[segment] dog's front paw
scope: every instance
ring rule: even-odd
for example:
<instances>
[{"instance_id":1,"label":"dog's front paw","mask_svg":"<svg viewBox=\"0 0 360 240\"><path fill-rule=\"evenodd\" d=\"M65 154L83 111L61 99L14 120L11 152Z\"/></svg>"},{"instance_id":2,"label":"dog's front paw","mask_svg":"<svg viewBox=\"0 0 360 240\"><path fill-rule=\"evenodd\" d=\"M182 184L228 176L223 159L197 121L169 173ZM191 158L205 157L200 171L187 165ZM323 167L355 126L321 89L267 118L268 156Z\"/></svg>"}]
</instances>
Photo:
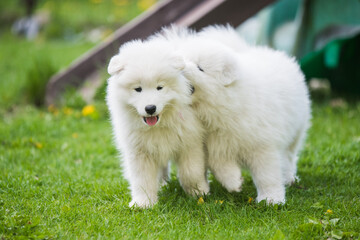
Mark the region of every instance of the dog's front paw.
<instances>
[{"instance_id":1,"label":"dog's front paw","mask_svg":"<svg viewBox=\"0 0 360 240\"><path fill-rule=\"evenodd\" d=\"M129 203L129 207L132 208L132 207L137 208L147 208L151 207L155 204L156 204L157 201L156 200L152 200L152 202L149 198L146 198L142 199L136 199L136 200L134 199Z\"/></svg>"},{"instance_id":2,"label":"dog's front paw","mask_svg":"<svg viewBox=\"0 0 360 240\"><path fill-rule=\"evenodd\" d=\"M239 179L234 179L230 181L224 182L223 181L223 185L227 190L229 192L241 192L242 188L243 178L237 178Z\"/></svg>"},{"instance_id":3,"label":"dog's front paw","mask_svg":"<svg viewBox=\"0 0 360 240\"><path fill-rule=\"evenodd\" d=\"M183 186L184 191L190 195L195 197L196 196L203 196L208 194L210 190L209 184L205 183L199 186L195 187L187 187Z\"/></svg>"},{"instance_id":4,"label":"dog's front paw","mask_svg":"<svg viewBox=\"0 0 360 240\"><path fill-rule=\"evenodd\" d=\"M298 176L294 175L290 175L292 176L287 176L285 180L285 185L290 186L294 184L300 180Z\"/></svg>"},{"instance_id":5,"label":"dog's front paw","mask_svg":"<svg viewBox=\"0 0 360 240\"><path fill-rule=\"evenodd\" d=\"M277 194L271 194L267 195L261 195L256 198L257 202L262 202L260 201L265 200L268 205L280 204L284 204L285 202L285 196L284 196L280 194L276 195Z\"/></svg>"}]
</instances>

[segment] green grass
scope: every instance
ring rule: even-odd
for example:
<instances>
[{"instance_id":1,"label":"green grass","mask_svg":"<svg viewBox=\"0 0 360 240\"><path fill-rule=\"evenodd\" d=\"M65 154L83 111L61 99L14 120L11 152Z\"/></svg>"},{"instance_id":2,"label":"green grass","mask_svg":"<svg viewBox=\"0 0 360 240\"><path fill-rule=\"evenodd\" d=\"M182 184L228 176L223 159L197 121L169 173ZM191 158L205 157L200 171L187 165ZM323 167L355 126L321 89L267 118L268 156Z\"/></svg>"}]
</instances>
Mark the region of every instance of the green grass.
<instances>
[{"instance_id":1,"label":"green grass","mask_svg":"<svg viewBox=\"0 0 360 240\"><path fill-rule=\"evenodd\" d=\"M287 203L283 206L268 207L263 204L249 203L249 197L256 198L256 190L248 173L245 172L245 180L243 192L236 194L227 193L215 180L211 181L211 195L206 197L204 204L198 204L197 200L186 195L181 188L174 174L169 184L159 192L160 201L154 208L146 210L128 209L130 196L126 181L122 178L117 153L112 142L111 129L103 102L96 105L99 118L83 117L79 109L65 115L66 109L59 109L58 113L27 106L18 106L10 112L4 111L0 123L0 236L5 239L20 238L32 238L36 239L49 238L82 239L95 238L132 239L136 238L177 239L228 239L232 238L245 239L325 239L332 236L358 240L360 231L360 152L360 103L350 103L342 107L332 107L326 103L315 103L313 107L313 124L304 150L300 159L298 172L301 180L295 185L287 189ZM216 200L223 200L222 205ZM326 213L330 209L333 213Z\"/></svg>"}]
</instances>

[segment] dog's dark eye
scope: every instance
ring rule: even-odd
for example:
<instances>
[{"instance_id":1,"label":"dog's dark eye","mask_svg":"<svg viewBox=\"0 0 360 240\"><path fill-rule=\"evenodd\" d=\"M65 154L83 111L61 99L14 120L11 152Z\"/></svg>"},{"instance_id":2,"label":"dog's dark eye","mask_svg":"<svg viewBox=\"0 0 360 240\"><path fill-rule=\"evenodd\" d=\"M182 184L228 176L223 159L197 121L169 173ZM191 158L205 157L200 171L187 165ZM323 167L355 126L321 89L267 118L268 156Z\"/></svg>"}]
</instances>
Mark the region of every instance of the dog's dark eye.
<instances>
[{"instance_id":1,"label":"dog's dark eye","mask_svg":"<svg viewBox=\"0 0 360 240\"><path fill-rule=\"evenodd\" d=\"M155 89L160 90L164 89L163 88L162 86L159 86Z\"/></svg>"},{"instance_id":2,"label":"dog's dark eye","mask_svg":"<svg viewBox=\"0 0 360 240\"><path fill-rule=\"evenodd\" d=\"M204 72L204 70L198 65L197 64L198 69L202 72Z\"/></svg>"},{"instance_id":3,"label":"dog's dark eye","mask_svg":"<svg viewBox=\"0 0 360 240\"><path fill-rule=\"evenodd\" d=\"M140 87L138 87L134 89L136 92L141 92L142 90L142 88Z\"/></svg>"},{"instance_id":4,"label":"dog's dark eye","mask_svg":"<svg viewBox=\"0 0 360 240\"><path fill-rule=\"evenodd\" d=\"M195 89L193 85L190 85L191 90L191 94L194 94L195 90Z\"/></svg>"}]
</instances>

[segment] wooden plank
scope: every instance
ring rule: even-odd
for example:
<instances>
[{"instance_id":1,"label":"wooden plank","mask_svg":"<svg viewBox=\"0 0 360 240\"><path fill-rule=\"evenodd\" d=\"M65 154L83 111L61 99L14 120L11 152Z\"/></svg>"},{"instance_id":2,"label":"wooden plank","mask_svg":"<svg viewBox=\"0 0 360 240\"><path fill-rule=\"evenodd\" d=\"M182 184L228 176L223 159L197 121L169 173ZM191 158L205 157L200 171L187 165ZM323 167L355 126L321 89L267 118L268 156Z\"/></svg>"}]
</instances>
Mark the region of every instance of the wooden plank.
<instances>
[{"instance_id":1,"label":"wooden plank","mask_svg":"<svg viewBox=\"0 0 360 240\"><path fill-rule=\"evenodd\" d=\"M62 71L51 78L47 86L45 100L47 105L54 103L60 93L64 91L67 86L79 86L92 73L105 65L109 61L110 57L117 53L119 46L123 43L132 39L141 38L145 38L155 32L160 30L164 26L168 25L174 22L191 9L206 0L164 0L158 2L155 6L144 13L115 32L112 37L102 43L73 62L66 70Z\"/></svg>"},{"instance_id":2,"label":"wooden plank","mask_svg":"<svg viewBox=\"0 0 360 240\"><path fill-rule=\"evenodd\" d=\"M189 12L178 20L176 24L183 26L188 26L197 30L209 25L216 24L226 24L228 23L233 26L238 26L247 19L257 13L257 12L271 3L275 0L255 0L251 1L245 0L209 0L204 2L193 8L193 10Z\"/></svg>"}]
</instances>

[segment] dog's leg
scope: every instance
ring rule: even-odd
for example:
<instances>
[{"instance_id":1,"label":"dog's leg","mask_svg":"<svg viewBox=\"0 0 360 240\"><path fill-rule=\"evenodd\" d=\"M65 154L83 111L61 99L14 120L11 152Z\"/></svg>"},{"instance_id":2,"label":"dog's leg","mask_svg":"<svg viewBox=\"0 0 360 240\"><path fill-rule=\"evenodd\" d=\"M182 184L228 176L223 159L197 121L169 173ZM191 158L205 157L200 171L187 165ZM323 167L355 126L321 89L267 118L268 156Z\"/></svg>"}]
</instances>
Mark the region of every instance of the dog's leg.
<instances>
[{"instance_id":1,"label":"dog's leg","mask_svg":"<svg viewBox=\"0 0 360 240\"><path fill-rule=\"evenodd\" d=\"M226 142L226 139L224 139L220 136L216 134L210 134L208 137L207 147L208 149L208 164L210 169L214 175L217 180L230 192L240 192L242 187L243 179L241 175L241 169L236 159L237 150L231 148L231 144Z\"/></svg>"},{"instance_id":2,"label":"dog's leg","mask_svg":"<svg viewBox=\"0 0 360 240\"><path fill-rule=\"evenodd\" d=\"M297 179L296 173L297 171L297 162L298 156L292 152L288 151L285 152L287 153L284 153L285 156L283 160L284 160L283 167L283 173L285 185L292 185Z\"/></svg>"},{"instance_id":3,"label":"dog's leg","mask_svg":"<svg viewBox=\"0 0 360 240\"><path fill-rule=\"evenodd\" d=\"M263 151L256 153L249 158L251 159L247 159L248 165L252 175L254 183L257 189L257 201L266 200L267 204L285 203L285 188L283 179L281 159L282 155L276 151L263 150Z\"/></svg>"},{"instance_id":4,"label":"dog's leg","mask_svg":"<svg viewBox=\"0 0 360 240\"><path fill-rule=\"evenodd\" d=\"M170 167L170 163L168 163L168 164L163 167L162 167L161 171L160 184L161 186L165 186L168 183L169 179L169 175L170 175L169 171Z\"/></svg>"},{"instance_id":5,"label":"dog's leg","mask_svg":"<svg viewBox=\"0 0 360 240\"><path fill-rule=\"evenodd\" d=\"M296 136L294 140L289 146L286 151L287 157L287 158L284 165L284 176L285 182L288 186L292 184L298 179L296 175L297 170L297 166L298 156L299 152L302 147L304 140L306 136L306 131L308 127L308 123L304 124L303 124L302 128L298 131Z\"/></svg>"},{"instance_id":6,"label":"dog's leg","mask_svg":"<svg viewBox=\"0 0 360 240\"><path fill-rule=\"evenodd\" d=\"M222 186L226 188L228 192L239 192L242 190L242 186L243 180L241 176L241 170L238 164L235 160L231 159L221 159L221 163L217 161L219 160L212 157L209 157L209 166L211 171L214 175L216 179L220 182Z\"/></svg>"},{"instance_id":7,"label":"dog's leg","mask_svg":"<svg viewBox=\"0 0 360 240\"><path fill-rule=\"evenodd\" d=\"M144 155L137 155L132 158L125 158L125 173L129 181L132 198L132 200L129 205L130 207L135 206L143 208L149 207L156 203L158 199L157 193L159 186L159 179L161 175L161 169L156 162L148 158Z\"/></svg>"},{"instance_id":8,"label":"dog's leg","mask_svg":"<svg viewBox=\"0 0 360 240\"><path fill-rule=\"evenodd\" d=\"M185 192L193 196L200 195L204 195L208 194L209 190L209 185L206 178L206 171L204 155L202 143L197 146L192 146L188 149L181 152L177 160L178 168L178 176L181 184Z\"/></svg>"}]
</instances>

